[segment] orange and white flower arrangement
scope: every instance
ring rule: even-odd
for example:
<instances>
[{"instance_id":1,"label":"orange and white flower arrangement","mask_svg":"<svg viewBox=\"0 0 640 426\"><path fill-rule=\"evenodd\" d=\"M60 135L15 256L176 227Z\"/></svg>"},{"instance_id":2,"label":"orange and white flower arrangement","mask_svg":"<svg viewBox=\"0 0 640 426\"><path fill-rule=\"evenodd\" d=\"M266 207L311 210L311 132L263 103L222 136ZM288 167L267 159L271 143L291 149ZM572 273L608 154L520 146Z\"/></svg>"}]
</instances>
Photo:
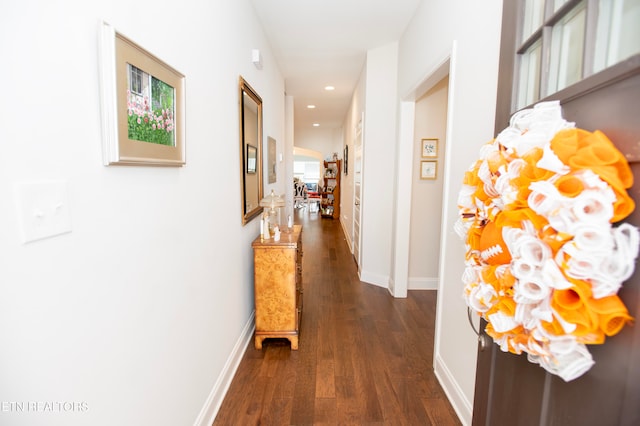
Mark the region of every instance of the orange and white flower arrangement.
<instances>
[{"instance_id":1,"label":"orange and white flower arrangement","mask_svg":"<svg viewBox=\"0 0 640 426\"><path fill-rule=\"evenodd\" d=\"M568 382L589 371L594 361L586 345L604 343L606 337L615 335L632 319L617 293L623 282L632 275L640 243L638 228L626 223L613 226L631 213L636 206L626 191L633 183L632 173L624 157L603 133L586 131L563 119L559 102L543 102L513 115L509 127L481 148L480 157L466 173L458 201L460 216L455 229L466 242L465 271L463 275L464 295L467 305L488 322L485 330L503 350L518 354L526 352L529 360Z\"/></svg>"}]
</instances>

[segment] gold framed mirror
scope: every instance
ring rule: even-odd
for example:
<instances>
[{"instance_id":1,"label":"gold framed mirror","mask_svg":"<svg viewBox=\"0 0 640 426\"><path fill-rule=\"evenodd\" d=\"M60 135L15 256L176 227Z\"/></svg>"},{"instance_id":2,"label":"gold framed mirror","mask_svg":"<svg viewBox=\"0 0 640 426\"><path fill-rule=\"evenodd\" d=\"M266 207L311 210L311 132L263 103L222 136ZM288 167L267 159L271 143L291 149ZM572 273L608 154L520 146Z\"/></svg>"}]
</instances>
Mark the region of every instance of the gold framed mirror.
<instances>
[{"instance_id":1,"label":"gold framed mirror","mask_svg":"<svg viewBox=\"0 0 640 426\"><path fill-rule=\"evenodd\" d=\"M240 142L240 160L242 203L242 224L246 224L261 213L264 209L259 204L263 197L262 142L262 99L244 79L239 77L239 110Z\"/></svg>"}]
</instances>

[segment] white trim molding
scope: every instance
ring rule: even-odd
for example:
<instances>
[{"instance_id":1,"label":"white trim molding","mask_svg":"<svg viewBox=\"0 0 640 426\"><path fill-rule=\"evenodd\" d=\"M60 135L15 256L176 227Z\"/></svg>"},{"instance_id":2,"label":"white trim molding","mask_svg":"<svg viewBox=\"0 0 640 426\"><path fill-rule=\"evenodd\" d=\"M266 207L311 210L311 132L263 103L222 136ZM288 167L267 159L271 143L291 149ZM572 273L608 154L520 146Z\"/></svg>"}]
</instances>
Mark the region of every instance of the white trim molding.
<instances>
[{"instance_id":1,"label":"white trim molding","mask_svg":"<svg viewBox=\"0 0 640 426\"><path fill-rule=\"evenodd\" d=\"M252 340L255 328L255 310L247 322L222 371L212 389L204 405L194 423L194 426L208 426L212 425L225 397L246 350L248 345Z\"/></svg>"},{"instance_id":2,"label":"white trim molding","mask_svg":"<svg viewBox=\"0 0 640 426\"><path fill-rule=\"evenodd\" d=\"M428 277L409 277L408 288L410 290L438 290L438 286L439 280L438 278Z\"/></svg>"},{"instance_id":3,"label":"white trim molding","mask_svg":"<svg viewBox=\"0 0 640 426\"><path fill-rule=\"evenodd\" d=\"M390 277L388 275L384 275L372 273L362 270L360 274L360 281L388 289L389 285L389 281Z\"/></svg>"},{"instance_id":4,"label":"white trim molding","mask_svg":"<svg viewBox=\"0 0 640 426\"><path fill-rule=\"evenodd\" d=\"M465 397L464 393L440 356L437 353L434 359L434 372L457 415L464 426L470 425L472 422L473 404Z\"/></svg>"}]
</instances>

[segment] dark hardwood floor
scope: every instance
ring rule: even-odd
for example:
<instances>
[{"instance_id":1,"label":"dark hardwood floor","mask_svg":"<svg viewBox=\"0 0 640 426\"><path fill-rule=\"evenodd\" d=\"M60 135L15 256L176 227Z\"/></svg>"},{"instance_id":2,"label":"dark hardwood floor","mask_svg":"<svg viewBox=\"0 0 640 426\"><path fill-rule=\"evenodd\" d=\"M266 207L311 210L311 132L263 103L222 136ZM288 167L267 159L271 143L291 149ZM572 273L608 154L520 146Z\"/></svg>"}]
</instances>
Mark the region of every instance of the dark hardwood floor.
<instances>
[{"instance_id":1,"label":"dark hardwood floor","mask_svg":"<svg viewBox=\"0 0 640 426\"><path fill-rule=\"evenodd\" d=\"M386 289L359 282L355 263L347 245L338 220L322 219L319 214L309 213L308 209L296 212L296 222L303 225L303 311L298 351L291 351L289 340L264 340L263 350L255 350L251 340L213 425L432 425L443 426L460 424L433 372L433 349L436 297L436 291L410 291L407 299L394 299Z\"/></svg>"}]
</instances>

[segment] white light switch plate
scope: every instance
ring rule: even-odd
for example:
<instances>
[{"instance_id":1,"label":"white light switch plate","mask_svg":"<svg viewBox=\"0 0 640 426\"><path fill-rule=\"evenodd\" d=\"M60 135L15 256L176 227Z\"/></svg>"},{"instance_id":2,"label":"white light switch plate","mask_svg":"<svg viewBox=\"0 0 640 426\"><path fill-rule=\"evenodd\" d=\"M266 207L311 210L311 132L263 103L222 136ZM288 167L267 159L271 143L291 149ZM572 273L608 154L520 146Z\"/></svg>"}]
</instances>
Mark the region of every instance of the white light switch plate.
<instances>
[{"instance_id":1,"label":"white light switch plate","mask_svg":"<svg viewBox=\"0 0 640 426\"><path fill-rule=\"evenodd\" d=\"M29 182L15 183L15 192L18 214L24 243L42 239L66 233L71 232L71 221L67 190L67 182L60 180L50 180L52 181Z\"/></svg>"}]
</instances>

